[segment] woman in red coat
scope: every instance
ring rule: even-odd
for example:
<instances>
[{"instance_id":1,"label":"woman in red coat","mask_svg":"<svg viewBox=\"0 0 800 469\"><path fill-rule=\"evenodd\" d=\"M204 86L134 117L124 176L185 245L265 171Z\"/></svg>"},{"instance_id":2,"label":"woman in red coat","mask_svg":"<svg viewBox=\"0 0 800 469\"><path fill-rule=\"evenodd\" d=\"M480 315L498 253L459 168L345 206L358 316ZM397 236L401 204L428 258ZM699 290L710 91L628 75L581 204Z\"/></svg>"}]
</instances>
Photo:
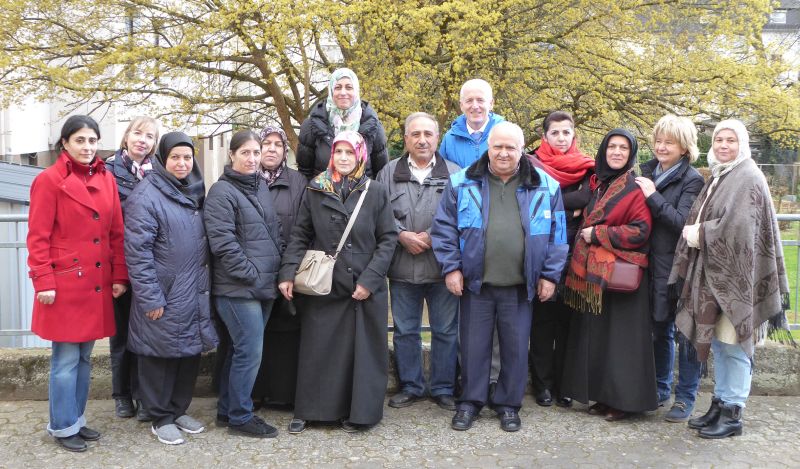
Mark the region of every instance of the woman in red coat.
<instances>
[{"instance_id":1,"label":"woman in red coat","mask_svg":"<svg viewBox=\"0 0 800 469\"><path fill-rule=\"evenodd\" d=\"M42 338L52 341L51 368L49 387L50 410L47 430L66 450L86 451L86 442L99 439L100 433L86 427L85 411L91 370L90 357L95 340L115 335L115 325L112 299L125 293L128 279L124 256L122 214L114 176L106 170L103 161L96 157L97 142L100 137L98 125L91 117L78 115L69 117L62 128L59 146L63 149L55 164L38 175L31 186L31 201L27 242L30 274L36 294L33 312L32 331Z\"/></svg>"}]
</instances>

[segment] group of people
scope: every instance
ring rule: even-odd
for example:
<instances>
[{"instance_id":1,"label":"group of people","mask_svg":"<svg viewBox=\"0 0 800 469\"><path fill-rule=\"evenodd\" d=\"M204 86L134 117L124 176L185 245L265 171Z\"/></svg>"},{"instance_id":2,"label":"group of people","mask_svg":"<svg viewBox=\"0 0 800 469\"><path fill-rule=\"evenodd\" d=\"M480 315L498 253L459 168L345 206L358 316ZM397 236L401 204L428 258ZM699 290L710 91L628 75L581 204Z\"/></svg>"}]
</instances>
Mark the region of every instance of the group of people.
<instances>
[{"instance_id":1,"label":"group of people","mask_svg":"<svg viewBox=\"0 0 800 469\"><path fill-rule=\"evenodd\" d=\"M294 409L288 432L297 435L313 424L335 422L346 432L363 432L381 421L388 378L388 314L391 307L398 389L387 405L401 409L429 396L440 407L454 412L451 428L468 431L485 405L497 413L502 430L517 431L522 425L519 413L530 373L537 404L570 407L574 398L611 422L657 408L672 400L674 355L678 341L678 379L667 421L688 422L705 439L742 434L742 411L749 393L754 345L771 328L784 327L788 288L776 218L765 179L751 159L747 131L738 120L721 121L713 132L708 183L690 164L698 157L697 132L690 120L667 114L654 127L652 142L655 157L634 174L638 143L625 128L608 131L594 158L580 152L572 115L556 110L543 119L541 144L526 156L523 129L493 113L492 87L483 79L468 80L460 90L461 114L441 139L437 119L421 111L404 120L405 154L389 162L384 131L375 111L360 96L359 79L350 69L338 69L330 76L327 99L315 105L300 129L296 171L286 165L289 142L281 127L237 131L231 138L228 163L218 181L206 191L192 139L179 131L160 136L156 120L142 116L130 122L117 152L104 161L96 156L99 127L89 116L71 116L62 127L57 164L39 174L32 186L28 242L30 275L36 292L32 331L52 342L49 433L68 451L82 451L101 434L86 423L91 351L96 339L110 336L115 414L148 422L158 441L175 446L206 427L188 413L203 351L219 348L217 425L242 436L274 438L279 431L254 413L259 406L278 405ZM308 249L335 255L330 294L312 295L295 291L295 276ZM711 349L715 358L715 395L707 414L691 420L702 367ZM425 380L420 333L425 303L431 330L430 377Z\"/></svg>"}]
</instances>

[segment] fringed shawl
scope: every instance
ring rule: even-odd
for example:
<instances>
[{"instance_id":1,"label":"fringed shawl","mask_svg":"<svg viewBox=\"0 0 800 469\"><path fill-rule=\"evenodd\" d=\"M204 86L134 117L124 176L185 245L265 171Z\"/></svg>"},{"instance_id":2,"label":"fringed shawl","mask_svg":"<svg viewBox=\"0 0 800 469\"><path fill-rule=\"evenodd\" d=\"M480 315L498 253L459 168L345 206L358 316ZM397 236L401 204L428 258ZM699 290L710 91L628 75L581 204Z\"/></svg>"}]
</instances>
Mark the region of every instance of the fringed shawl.
<instances>
[{"instance_id":1,"label":"fringed shawl","mask_svg":"<svg viewBox=\"0 0 800 469\"><path fill-rule=\"evenodd\" d=\"M679 239L668 284L674 297L679 295L676 322L678 328L694 345L701 360L707 360L719 313L724 314L734 326L738 341L748 355L752 357L760 326L769 320L770 331L784 330L783 340L792 341L785 331L787 323L785 313L789 306L789 289L784 262L779 229L768 185L762 173L751 159L747 159L721 177L706 204L700 220L698 214L713 180L707 182L694 204L687 220L688 225L700 223L699 236L700 249L690 248L683 237Z\"/></svg>"},{"instance_id":2,"label":"fringed shawl","mask_svg":"<svg viewBox=\"0 0 800 469\"><path fill-rule=\"evenodd\" d=\"M593 193L592 199L584 211L584 221L581 228L594 227L591 244L586 243L582 236L578 235L565 284L566 288L565 302L575 310L597 314L601 313L603 292L613 271L615 259L618 257L644 268L648 267L647 244L652 226L652 218L642 193L635 182L635 177L632 172L627 172L610 181L608 185L600 183L595 174L590 180Z\"/></svg>"}]
</instances>

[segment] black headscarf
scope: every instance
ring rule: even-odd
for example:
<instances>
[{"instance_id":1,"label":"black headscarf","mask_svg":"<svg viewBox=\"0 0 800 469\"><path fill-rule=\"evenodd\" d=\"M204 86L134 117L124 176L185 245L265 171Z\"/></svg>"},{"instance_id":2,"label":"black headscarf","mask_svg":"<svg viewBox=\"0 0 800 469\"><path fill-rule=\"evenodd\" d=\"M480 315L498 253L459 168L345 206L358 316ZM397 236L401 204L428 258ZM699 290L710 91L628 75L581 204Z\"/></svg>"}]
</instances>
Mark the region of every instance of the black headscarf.
<instances>
[{"instance_id":1,"label":"black headscarf","mask_svg":"<svg viewBox=\"0 0 800 469\"><path fill-rule=\"evenodd\" d=\"M194 155L195 151L192 140L189 136L182 132L170 132L161 137L156 155L157 164L154 165L154 170L156 171L171 183L184 195L196 205L196 207L201 208L205 197L205 189L204 182L200 168ZM178 146L186 146L192 149L193 159L193 167L189 175L183 179L179 179L168 172L165 168L166 158L172 149Z\"/></svg>"},{"instance_id":2,"label":"black headscarf","mask_svg":"<svg viewBox=\"0 0 800 469\"><path fill-rule=\"evenodd\" d=\"M598 150L595 160L595 172L600 181L607 183L613 180L618 176L627 172L632 168L637 159L638 145L636 138L630 132L625 129L617 128L608 132L604 138ZM620 136L624 137L629 141L630 147L630 154L627 162L625 166L617 171L609 167L606 156L609 139L614 136Z\"/></svg>"}]
</instances>

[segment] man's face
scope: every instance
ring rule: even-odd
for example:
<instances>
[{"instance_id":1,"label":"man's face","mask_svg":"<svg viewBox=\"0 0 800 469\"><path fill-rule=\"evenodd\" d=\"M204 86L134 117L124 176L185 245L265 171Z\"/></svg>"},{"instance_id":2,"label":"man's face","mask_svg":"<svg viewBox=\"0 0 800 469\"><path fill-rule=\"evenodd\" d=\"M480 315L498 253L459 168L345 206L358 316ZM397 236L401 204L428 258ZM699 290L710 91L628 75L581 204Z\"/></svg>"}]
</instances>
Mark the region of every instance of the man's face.
<instances>
[{"instance_id":1,"label":"man's face","mask_svg":"<svg viewBox=\"0 0 800 469\"><path fill-rule=\"evenodd\" d=\"M463 95L460 99L460 107L465 116L470 127L474 129L479 129L487 121L489 112L493 109L493 98L487 90L478 85L473 85L465 89Z\"/></svg>"},{"instance_id":2,"label":"man's face","mask_svg":"<svg viewBox=\"0 0 800 469\"><path fill-rule=\"evenodd\" d=\"M405 131L404 139L405 147L412 159L416 160L429 160L434 154L438 147L438 143L439 137L436 124L426 117L419 117L410 122Z\"/></svg>"},{"instance_id":3,"label":"man's face","mask_svg":"<svg viewBox=\"0 0 800 469\"><path fill-rule=\"evenodd\" d=\"M510 129L501 128L493 131L489 139L489 143L488 154L491 168L493 173L500 177L509 177L513 175L517 168L522 154L520 146L515 134Z\"/></svg>"}]
</instances>

